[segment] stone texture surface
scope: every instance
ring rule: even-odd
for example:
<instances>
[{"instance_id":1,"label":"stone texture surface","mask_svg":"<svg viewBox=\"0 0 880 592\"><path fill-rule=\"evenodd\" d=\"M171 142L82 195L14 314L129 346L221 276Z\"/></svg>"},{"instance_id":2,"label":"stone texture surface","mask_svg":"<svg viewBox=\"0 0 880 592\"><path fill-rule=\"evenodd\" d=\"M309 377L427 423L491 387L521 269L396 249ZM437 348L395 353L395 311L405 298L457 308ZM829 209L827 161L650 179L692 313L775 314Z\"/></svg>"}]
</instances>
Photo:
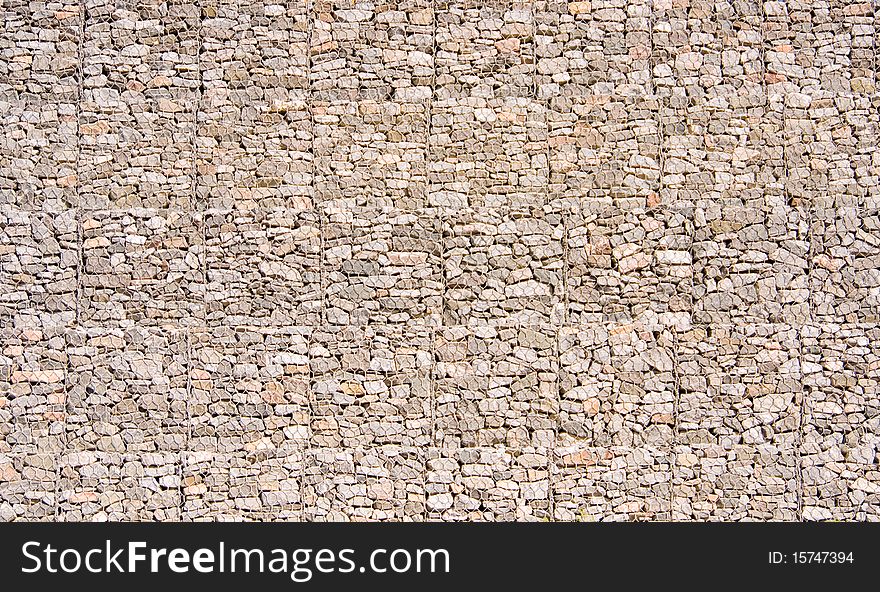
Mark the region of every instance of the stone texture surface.
<instances>
[{"instance_id":1,"label":"stone texture surface","mask_svg":"<svg viewBox=\"0 0 880 592\"><path fill-rule=\"evenodd\" d=\"M339 327L314 330L309 344L310 382L309 398L311 417L312 443L323 448L353 448L370 446L395 445L423 447L431 443L433 393L431 384L432 350L431 332L423 329L403 329L387 326L376 329L372 328Z\"/></svg>"},{"instance_id":2,"label":"stone texture surface","mask_svg":"<svg viewBox=\"0 0 880 592\"><path fill-rule=\"evenodd\" d=\"M309 368L308 353L309 331L303 328L257 329L219 327L190 333L189 394L188 404L189 428L188 450L221 453L253 452L266 449L288 451L294 450L310 438L308 387Z\"/></svg>"},{"instance_id":3,"label":"stone texture surface","mask_svg":"<svg viewBox=\"0 0 880 592\"><path fill-rule=\"evenodd\" d=\"M303 452L297 449L286 451L265 449L228 454L205 451L193 451L185 453L182 458L182 495L181 520L188 521L295 521L301 519L302 511L300 484L304 466Z\"/></svg>"},{"instance_id":4,"label":"stone texture surface","mask_svg":"<svg viewBox=\"0 0 880 592\"><path fill-rule=\"evenodd\" d=\"M78 131L78 105L83 94L79 55L82 43L83 3L69 0L60 2L12 0L3 3L3 27L0 42L0 119L2 123L4 140L0 144L0 203L6 208L12 206L37 210L59 211L78 204L77 165L81 137Z\"/></svg>"},{"instance_id":5,"label":"stone texture surface","mask_svg":"<svg viewBox=\"0 0 880 592\"><path fill-rule=\"evenodd\" d=\"M172 452L161 452L138 454L114 452L66 452L59 458L57 521L180 521L181 484L180 469L180 455Z\"/></svg>"},{"instance_id":6,"label":"stone texture surface","mask_svg":"<svg viewBox=\"0 0 880 592\"><path fill-rule=\"evenodd\" d=\"M0 452L15 454L57 454L64 450L67 400L65 384L69 363L69 356L66 345L65 329L8 329L2 330L2 357L0 361L0 428L3 438L0 448Z\"/></svg>"},{"instance_id":7,"label":"stone texture surface","mask_svg":"<svg viewBox=\"0 0 880 592\"><path fill-rule=\"evenodd\" d=\"M625 209L595 203L579 209L567 217L565 242L567 321L583 323L629 320L682 328L688 327L692 320L694 284L694 228L693 213L686 209Z\"/></svg>"},{"instance_id":8,"label":"stone texture surface","mask_svg":"<svg viewBox=\"0 0 880 592\"><path fill-rule=\"evenodd\" d=\"M185 447L187 440L187 370L189 362L187 334L180 331L166 331L139 327L127 329L93 329L70 331L67 335L66 417L65 426L66 449L78 451L122 452L135 453L178 451Z\"/></svg>"},{"instance_id":9,"label":"stone texture surface","mask_svg":"<svg viewBox=\"0 0 880 592\"><path fill-rule=\"evenodd\" d=\"M456 211L444 219L443 237L445 276L444 323L451 325L533 325L561 321L564 317L564 258L563 241L565 230L563 217L545 207L522 210L504 209L464 209Z\"/></svg>"},{"instance_id":10,"label":"stone texture surface","mask_svg":"<svg viewBox=\"0 0 880 592\"><path fill-rule=\"evenodd\" d=\"M196 191L198 199L211 207L255 206L266 207L311 207L314 190L312 185L313 165L312 151L313 125L307 98L309 83L309 35L310 25L308 2L251 3L234 0L203 0L199 3L202 13L199 35L198 68L202 87L198 96L196 150L197 164Z\"/></svg>"},{"instance_id":11,"label":"stone texture surface","mask_svg":"<svg viewBox=\"0 0 880 592\"><path fill-rule=\"evenodd\" d=\"M199 60L200 16L196 4L180 0L117 6L116 0L89 0L83 4L85 8L80 68L82 75L81 101L79 105L79 135L81 148L78 160L78 203L86 208L129 207L133 206L191 208L194 189L193 169L196 155L194 149L196 100L200 83Z\"/></svg>"},{"instance_id":12,"label":"stone texture surface","mask_svg":"<svg viewBox=\"0 0 880 592\"><path fill-rule=\"evenodd\" d=\"M689 445L714 445L723 446L772 444L793 453L798 443L803 395L801 342L798 330L786 325L748 325L718 326L709 328L697 327L681 336L677 343L677 354L679 382L677 428L677 441Z\"/></svg>"},{"instance_id":13,"label":"stone texture surface","mask_svg":"<svg viewBox=\"0 0 880 592\"><path fill-rule=\"evenodd\" d=\"M442 250L443 246L441 223L434 212L421 210L408 211L395 209L360 208L355 210L329 210L323 219L321 272L326 321L333 325L386 325L438 326L442 320L444 289Z\"/></svg>"},{"instance_id":14,"label":"stone texture surface","mask_svg":"<svg viewBox=\"0 0 880 592\"><path fill-rule=\"evenodd\" d=\"M785 164L787 173L786 190L791 200L821 204L825 206L856 206L868 203L875 204L877 199L877 170L871 163L878 140L878 111L874 97L855 93L837 93L829 91L813 91L789 96L784 111Z\"/></svg>"},{"instance_id":15,"label":"stone texture surface","mask_svg":"<svg viewBox=\"0 0 880 592\"><path fill-rule=\"evenodd\" d=\"M445 328L437 333L435 348L436 403L435 416L436 441L445 449L480 446L506 445L511 447L534 446L548 447L553 444L556 420L559 412L556 345L553 330L546 327L503 328L485 327L469 328L463 327Z\"/></svg>"},{"instance_id":16,"label":"stone texture surface","mask_svg":"<svg viewBox=\"0 0 880 592\"><path fill-rule=\"evenodd\" d=\"M12 454L0 453L0 520L7 521L21 520L34 521L55 521L57 508L58 459L56 455L43 453L29 454Z\"/></svg>"},{"instance_id":17,"label":"stone texture surface","mask_svg":"<svg viewBox=\"0 0 880 592\"><path fill-rule=\"evenodd\" d=\"M880 4L866 0L151 0L5 1L0 12L0 520L356 520L365 521L880 520L880 98L878 49Z\"/></svg>"},{"instance_id":18,"label":"stone texture surface","mask_svg":"<svg viewBox=\"0 0 880 592\"><path fill-rule=\"evenodd\" d=\"M429 175L429 202L431 206L447 208L483 207L541 207L547 199L548 181L547 109L542 103L528 97L486 97L478 95L435 100L432 104Z\"/></svg>"},{"instance_id":19,"label":"stone texture surface","mask_svg":"<svg viewBox=\"0 0 880 592\"><path fill-rule=\"evenodd\" d=\"M599 521L670 520L670 513L672 456L667 452L650 447L594 447L578 443L554 448L552 493L555 520L592 522Z\"/></svg>"},{"instance_id":20,"label":"stone texture surface","mask_svg":"<svg viewBox=\"0 0 880 592\"><path fill-rule=\"evenodd\" d=\"M549 188L552 199L575 207L612 204L623 207L654 207L660 203L660 165L661 143L659 101L652 95L618 95L606 88L605 92L556 96L548 98L547 125L549 156Z\"/></svg>"},{"instance_id":21,"label":"stone texture surface","mask_svg":"<svg viewBox=\"0 0 880 592\"><path fill-rule=\"evenodd\" d=\"M838 323L877 322L880 318L880 212L870 209L843 208L817 209L812 220L809 285L814 320Z\"/></svg>"},{"instance_id":22,"label":"stone texture surface","mask_svg":"<svg viewBox=\"0 0 880 592\"><path fill-rule=\"evenodd\" d=\"M534 32L535 24L533 3L521 0L434 0L436 27L434 43L435 77L436 98L441 99L480 96L490 98L531 96L534 89L535 56Z\"/></svg>"},{"instance_id":23,"label":"stone texture surface","mask_svg":"<svg viewBox=\"0 0 880 592\"><path fill-rule=\"evenodd\" d=\"M736 445L729 447L710 444L699 444L694 446L680 445L674 448L675 461L673 472L672 519L678 521L792 521L797 519L799 496L797 455L771 444L758 446Z\"/></svg>"},{"instance_id":24,"label":"stone texture surface","mask_svg":"<svg viewBox=\"0 0 880 592\"><path fill-rule=\"evenodd\" d=\"M823 520L832 519L839 520L876 519L878 511L877 464L880 448L880 365L877 326L869 324L829 324L810 326L803 329L803 380L806 387L804 406L804 429L801 453L803 458L804 516L809 519Z\"/></svg>"},{"instance_id":25,"label":"stone texture surface","mask_svg":"<svg viewBox=\"0 0 880 592\"><path fill-rule=\"evenodd\" d=\"M631 96L649 91L651 82L651 38L652 0L572 2L561 0L539 0L534 2L535 36L537 64L536 86L539 97L600 95Z\"/></svg>"},{"instance_id":26,"label":"stone texture surface","mask_svg":"<svg viewBox=\"0 0 880 592\"><path fill-rule=\"evenodd\" d=\"M424 521L426 508L425 453L423 448L395 445L379 445L368 448L355 447L335 448L316 447L307 451L302 490L306 519L313 521Z\"/></svg>"},{"instance_id":27,"label":"stone texture surface","mask_svg":"<svg viewBox=\"0 0 880 592\"><path fill-rule=\"evenodd\" d=\"M674 437L676 386L674 336L668 331L651 329L642 325L608 324L564 326L558 333L560 410L558 436L560 444L596 447L623 446L651 446L667 450Z\"/></svg>"},{"instance_id":28,"label":"stone texture surface","mask_svg":"<svg viewBox=\"0 0 880 592\"><path fill-rule=\"evenodd\" d=\"M501 447L472 447L455 450L441 449L429 449L426 477L427 509L429 521L538 521L550 518L550 452L547 448L523 446L512 449Z\"/></svg>"},{"instance_id":29,"label":"stone texture surface","mask_svg":"<svg viewBox=\"0 0 880 592\"><path fill-rule=\"evenodd\" d=\"M364 99L380 100L393 99L405 102L421 102L429 98L435 73L434 4L431 0L389 0L383 1L313 0L309 52L311 57L310 88L316 98L330 101Z\"/></svg>"},{"instance_id":30,"label":"stone texture surface","mask_svg":"<svg viewBox=\"0 0 880 592\"><path fill-rule=\"evenodd\" d=\"M802 324L810 319L809 292L809 253L812 242L809 231L810 214L799 208L778 207L754 208L725 207L714 205L697 208L694 213L695 230L693 243L694 269L693 289L695 321L703 323L780 323Z\"/></svg>"},{"instance_id":31,"label":"stone texture surface","mask_svg":"<svg viewBox=\"0 0 880 592\"><path fill-rule=\"evenodd\" d=\"M134 208L125 210L95 211L84 213L80 221L81 245L80 294L79 313L82 323L121 325L184 325L201 322L205 315L205 233L202 213Z\"/></svg>"},{"instance_id":32,"label":"stone texture surface","mask_svg":"<svg viewBox=\"0 0 880 592\"><path fill-rule=\"evenodd\" d=\"M425 101L384 101L365 99L360 101L313 102L315 177L316 197L321 204L331 208L348 209L367 206L412 209L425 206L427 196L427 157L428 113Z\"/></svg>"},{"instance_id":33,"label":"stone texture surface","mask_svg":"<svg viewBox=\"0 0 880 592\"><path fill-rule=\"evenodd\" d=\"M0 324L11 327L61 327L75 324L77 317L78 278L81 265L81 240L76 213L72 211L54 214L8 208L0 210Z\"/></svg>"},{"instance_id":34,"label":"stone texture surface","mask_svg":"<svg viewBox=\"0 0 880 592\"><path fill-rule=\"evenodd\" d=\"M319 217L314 211L274 208L242 211L234 210L208 210L205 215L205 322L210 326L265 325L275 326L296 325L314 325L322 319L320 259L322 242Z\"/></svg>"}]
</instances>

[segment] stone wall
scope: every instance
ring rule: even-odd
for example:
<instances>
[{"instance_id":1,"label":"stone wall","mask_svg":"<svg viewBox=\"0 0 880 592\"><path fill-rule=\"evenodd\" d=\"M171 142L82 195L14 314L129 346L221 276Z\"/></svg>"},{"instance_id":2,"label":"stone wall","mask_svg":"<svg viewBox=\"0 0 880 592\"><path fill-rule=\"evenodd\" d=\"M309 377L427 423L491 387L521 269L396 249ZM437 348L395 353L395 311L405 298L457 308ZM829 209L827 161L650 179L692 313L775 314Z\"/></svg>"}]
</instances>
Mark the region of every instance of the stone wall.
<instances>
[{"instance_id":1,"label":"stone wall","mask_svg":"<svg viewBox=\"0 0 880 592\"><path fill-rule=\"evenodd\" d=\"M877 53L880 3L870 0L265 0L3 0L0 72L0 520L880 520L880 94Z\"/></svg>"}]
</instances>

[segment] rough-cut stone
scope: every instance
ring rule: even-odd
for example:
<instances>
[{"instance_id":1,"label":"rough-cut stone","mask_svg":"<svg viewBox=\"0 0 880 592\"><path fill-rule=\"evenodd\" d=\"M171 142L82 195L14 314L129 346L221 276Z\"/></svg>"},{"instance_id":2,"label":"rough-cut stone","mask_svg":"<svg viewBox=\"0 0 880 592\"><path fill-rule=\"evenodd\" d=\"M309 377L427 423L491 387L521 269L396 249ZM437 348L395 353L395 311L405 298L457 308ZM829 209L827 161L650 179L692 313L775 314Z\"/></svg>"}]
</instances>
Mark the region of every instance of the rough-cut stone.
<instances>
[{"instance_id":1,"label":"rough-cut stone","mask_svg":"<svg viewBox=\"0 0 880 592\"><path fill-rule=\"evenodd\" d=\"M791 323L797 325L809 320L808 260L810 248L809 213L800 209L784 207L762 208L725 208L719 205L696 208L694 215L694 318L700 323Z\"/></svg>"},{"instance_id":2,"label":"rough-cut stone","mask_svg":"<svg viewBox=\"0 0 880 592\"><path fill-rule=\"evenodd\" d=\"M812 315L816 321L838 323L879 322L880 318L880 211L844 207L840 208L822 208L814 211L811 230L809 283Z\"/></svg>"},{"instance_id":3,"label":"rough-cut stone","mask_svg":"<svg viewBox=\"0 0 880 592\"><path fill-rule=\"evenodd\" d=\"M426 464L426 449L395 445L384 445L367 448L312 448L306 452L306 464L303 476L302 497L305 508L304 515L308 521L392 521L403 522L424 521L426 511L426 488L425 484Z\"/></svg>"},{"instance_id":4,"label":"rough-cut stone","mask_svg":"<svg viewBox=\"0 0 880 592\"><path fill-rule=\"evenodd\" d=\"M94 521L180 521L181 489L181 459L178 453L164 452L137 454L130 454L115 452L66 452L59 458L58 507L58 520L75 522Z\"/></svg>"},{"instance_id":5,"label":"rough-cut stone","mask_svg":"<svg viewBox=\"0 0 880 592\"><path fill-rule=\"evenodd\" d=\"M206 240L206 261L205 318L209 326L248 325L313 325L319 323L322 317L320 265L321 249L320 219L314 211L278 209L244 211L210 210L205 214Z\"/></svg>"},{"instance_id":6,"label":"rough-cut stone","mask_svg":"<svg viewBox=\"0 0 880 592\"><path fill-rule=\"evenodd\" d=\"M517 448L527 446L552 447L559 408L555 334L547 325L521 328L463 327L444 328L437 333L435 348L436 404L434 413L436 424L435 442L446 451L464 447L505 445Z\"/></svg>"},{"instance_id":7,"label":"rough-cut stone","mask_svg":"<svg viewBox=\"0 0 880 592\"><path fill-rule=\"evenodd\" d=\"M205 301L204 276L205 255L203 217L200 213L135 208L126 210L96 211L83 214L81 219L82 259L80 302L80 318L81 322L113 325L186 325L203 322Z\"/></svg>"},{"instance_id":8,"label":"rough-cut stone","mask_svg":"<svg viewBox=\"0 0 880 592\"><path fill-rule=\"evenodd\" d=\"M285 452L299 447L310 438L309 415L309 328L234 328L220 327L215 329L192 331L191 336L189 373L191 383L188 407L190 434L188 450L221 453L235 453L275 450Z\"/></svg>"},{"instance_id":9,"label":"rough-cut stone","mask_svg":"<svg viewBox=\"0 0 880 592\"><path fill-rule=\"evenodd\" d=\"M435 79L436 97L441 100L478 96L488 98L533 96L535 66L534 25L534 10L532 2L512 0L435 0L436 31L435 40Z\"/></svg>"},{"instance_id":10,"label":"rough-cut stone","mask_svg":"<svg viewBox=\"0 0 880 592\"><path fill-rule=\"evenodd\" d=\"M783 82L808 91L818 90L836 92L873 92L876 73L873 36L876 25L871 2L846 0L829 0L821 2L808 2L788 3L780 1L765 3L766 25L767 32L765 49L768 81Z\"/></svg>"},{"instance_id":11,"label":"rough-cut stone","mask_svg":"<svg viewBox=\"0 0 880 592\"><path fill-rule=\"evenodd\" d=\"M681 336L677 348L678 371L680 386L677 423L678 427L677 441L688 446L719 446L725 449L740 445L756 447L773 445L783 454L794 454L797 446L803 394L800 343L797 329L787 325L751 325L697 327Z\"/></svg>"},{"instance_id":12,"label":"rough-cut stone","mask_svg":"<svg viewBox=\"0 0 880 592\"><path fill-rule=\"evenodd\" d=\"M564 223L562 217L546 208L531 208L523 211L499 209L462 209L445 218L443 234L445 276L444 325L533 325L560 321L564 314L563 279L564 255L563 251Z\"/></svg>"},{"instance_id":13,"label":"rough-cut stone","mask_svg":"<svg viewBox=\"0 0 880 592\"><path fill-rule=\"evenodd\" d=\"M46 214L3 207L0 211L0 325L11 327L59 327L73 324L76 320L78 271L80 264L80 239L75 211L68 211L58 214Z\"/></svg>"},{"instance_id":14,"label":"rough-cut stone","mask_svg":"<svg viewBox=\"0 0 880 592\"><path fill-rule=\"evenodd\" d=\"M639 325L611 324L601 325L563 326L559 331L559 389L560 393L559 444L595 447L622 446L648 446L667 451L674 438L676 382L672 333Z\"/></svg>"},{"instance_id":15,"label":"rough-cut stone","mask_svg":"<svg viewBox=\"0 0 880 592\"><path fill-rule=\"evenodd\" d=\"M93 329L69 331L67 337L66 409L65 436L67 450L133 453L179 451L187 445L188 342L186 332L135 327L127 329Z\"/></svg>"},{"instance_id":16,"label":"rough-cut stone","mask_svg":"<svg viewBox=\"0 0 880 592\"><path fill-rule=\"evenodd\" d=\"M672 457L661 449L642 447L593 447L583 444L572 444L554 448L552 491L555 520L580 522L654 520L670 520L670 493Z\"/></svg>"},{"instance_id":17,"label":"rough-cut stone","mask_svg":"<svg viewBox=\"0 0 880 592\"><path fill-rule=\"evenodd\" d=\"M368 446L396 445L423 447L431 443L432 408L431 371L433 366L431 333L424 329L360 328L341 326L315 330L309 346L309 355L311 382L309 391L312 443L317 447L350 449Z\"/></svg>"},{"instance_id":18,"label":"rough-cut stone","mask_svg":"<svg viewBox=\"0 0 880 592\"><path fill-rule=\"evenodd\" d=\"M767 443L758 445L734 445L700 444L675 446L674 452L672 506L672 519L678 521L793 521L798 519L798 458L791 450Z\"/></svg>"},{"instance_id":19,"label":"rough-cut stone","mask_svg":"<svg viewBox=\"0 0 880 592\"><path fill-rule=\"evenodd\" d=\"M805 396L801 456L804 490L803 515L806 520L864 520L868 515L876 519L880 505L877 464L880 459L880 340L880 332L874 324L828 324L804 327L801 332L804 352L803 369Z\"/></svg>"},{"instance_id":20,"label":"rough-cut stone","mask_svg":"<svg viewBox=\"0 0 880 592\"><path fill-rule=\"evenodd\" d=\"M25 454L56 454L63 450L65 445L64 433L66 409L65 379L68 368L68 358L63 330L49 328L43 329L20 329L5 328L0 331L0 422L0 453Z\"/></svg>"},{"instance_id":21,"label":"rough-cut stone","mask_svg":"<svg viewBox=\"0 0 880 592\"><path fill-rule=\"evenodd\" d=\"M397 520L688 520L880 520L880 217L879 4L868 0L275 0L5 1L0 42L0 520Z\"/></svg>"},{"instance_id":22,"label":"rough-cut stone","mask_svg":"<svg viewBox=\"0 0 880 592\"><path fill-rule=\"evenodd\" d=\"M616 95L608 89L599 94L554 97L549 101L548 118L550 186L553 199L574 208L596 204L613 204L624 207L641 206L653 207L659 203L660 177L660 131L657 97L640 95Z\"/></svg>"},{"instance_id":23,"label":"rough-cut stone","mask_svg":"<svg viewBox=\"0 0 880 592\"><path fill-rule=\"evenodd\" d=\"M199 10L194 3L181 0L160 3L142 3L118 8L115 0L91 0L83 4L85 8L82 49L82 95L78 120L86 127L81 131L78 167L80 206L88 208L126 207L132 206L185 208L194 207L195 125L196 100L200 84L199 59Z\"/></svg>"},{"instance_id":24,"label":"rough-cut stone","mask_svg":"<svg viewBox=\"0 0 880 592\"><path fill-rule=\"evenodd\" d=\"M765 38L778 32L765 24L761 3L754 0L720 3L702 1L686 3L669 3L654 12L652 42L652 68L656 93L661 98L660 119L663 142L663 163L660 200L665 203L683 202L693 204L705 199L735 205L763 206L784 204L783 115L785 92L765 84L764 57Z\"/></svg>"},{"instance_id":25,"label":"rough-cut stone","mask_svg":"<svg viewBox=\"0 0 880 592\"><path fill-rule=\"evenodd\" d=\"M201 45L198 58L202 89L198 97L197 164L197 189L199 202L211 207L285 207L303 208L312 206L313 129L308 97L308 76L309 2L252 3L233 0L207 0L201 4L203 15L199 32Z\"/></svg>"},{"instance_id":26,"label":"rough-cut stone","mask_svg":"<svg viewBox=\"0 0 880 592\"><path fill-rule=\"evenodd\" d=\"M304 466L303 452L298 449L283 451L264 449L250 452L226 453L203 451L191 451L183 455L181 494L182 498L182 521L298 521L302 519L301 482Z\"/></svg>"},{"instance_id":27,"label":"rough-cut stone","mask_svg":"<svg viewBox=\"0 0 880 592\"><path fill-rule=\"evenodd\" d=\"M323 102L313 101L311 106L315 124L314 156L316 165L315 189L317 200L325 207L351 209L357 207L395 207L403 209L415 209L425 205L427 196L427 177L426 156L428 129L428 108L423 100L409 102L393 101L362 100L358 101Z\"/></svg>"},{"instance_id":28,"label":"rough-cut stone","mask_svg":"<svg viewBox=\"0 0 880 592\"><path fill-rule=\"evenodd\" d=\"M29 209L59 211L78 202L77 179L77 160L81 135L78 131L78 104L81 94L80 78L78 73L82 23L82 3L69 0L60 2L12 0L3 3L3 23L0 44L0 118L4 139L0 146L0 202L4 208L14 206Z\"/></svg>"},{"instance_id":29,"label":"rough-cut stone","mask_svg":"<svg viewBox=\"0 0 880 592\"><path fill-rule=\"evenodd\" d=\"M427 98L430 94L434 73L434 3L430 0L394 0L379 2L360 0L314 0L313 5L313 17L309 48L311 57L310 81L312 96L321 100L342 100L371 99L375 100Z\"/></svg>"},{"instance_id":30,"label":"rough-cut stone","mask_svg":"<svg viewBox=\"0 0 880 592\"><path fill-rule=\"evenodd\" d=\"M543 104L527 97L500 97L469 96L439 99L432 102L430 129L429 202L431 206L446 208L481 207L540 207L547 202L548 177L547 110Z\"/></svg>"},{"instance_id":31,"label":"rough-cut stone","mask_svg":"<svg viewBox=\"0 0 880 592\"><path fill-rule=\"evenodd\" d=\"M812 90L807 94L791 94L785 109L784 128L786 179L786 191L790 201L822 207L876 205L878 190L877 167L872 163L880 137L877 98L859 94Z\"/></svg>"},{"instance_id":32,"label":"rough-cut stone","mask_svg":"<svg viewBox=\"0 0 880 592\"><path fill-rule=\"evenodd\" d=\"M569 2L565 0L539 0L534 3L536 26L535 38L537 63L536 86L539 97L609 94L620 96L643 94L650 88L651 78L650 64L651 50L651 0L639 0L623 2L617 0L600 0L589 2Z\"/></svg>"},{"instance_id":33,"label":"rough-cut stone","mask_svg":"<svg viewBox=\"0 0 880 592\"><path fill-rule=\"evenodd\" d=\"M602 322L607 320L638 321L648 325L660 325L686 329L691 323L694 266L692 253L693 229L692 213L688 210L662 208L654 210L624 210L608 205L593 204L568 215L565 244L566 268L567 321L578 323Z\"/></svg>"},{"instance_id":34,"label":"rough-cut stone","mask_svg":"<svg viewBox=\"0 0 880 592\"><path fill-rule=\"evenodd\" d=\"M511 449L500 447L478 447L453 450L433 448L428 451L425 492L428 519L434 521L536 521L550 519L550 454L547 448L526 447Z\"/></svg>"},{"instance_id":35,"label":"rough-cut stone","mask_svg":"<svg viewBox=\"0 0 880 592\"><path fill-rule=\"evenodd\" d=\"M354 210L328 211L323 224L323 253L321 266L325 315L328 323L336 325L404 324L408 325L435 326L440 324L443 306L443 273L441 224L434 212L422 210L413 211L366 209L359 208Z\"/></svg>"},{"instance_id":36,"label":"rough-cut stone","mask_svg":"<svg viewBox=\"0 0 880 592\"><path fill-rule=\"evenodd\" d=\"M57 507L57 488L58 478L57 456L53 454L38 453L30 454L7 454L0 452L0 521L6 522L15 521L54 521Z\"/></svg>"},{"instance_id":37,"label":"rough-cut stone","mask_svg":"<svg viewBox=\"0 0 880 592\"><path fill-rule=\"evenodd\" d=\"M653 7L651 25L651 66L654 84L659 94L665 97L689 97L701 98L723 79L721 32L723 21L715 12L715 2L711 0L694 0L683 2L673 0ZM752 59L760 59L760 55L751 55ZM748 0L736 4L749 5Z\"/></svg>"}]
</instances>

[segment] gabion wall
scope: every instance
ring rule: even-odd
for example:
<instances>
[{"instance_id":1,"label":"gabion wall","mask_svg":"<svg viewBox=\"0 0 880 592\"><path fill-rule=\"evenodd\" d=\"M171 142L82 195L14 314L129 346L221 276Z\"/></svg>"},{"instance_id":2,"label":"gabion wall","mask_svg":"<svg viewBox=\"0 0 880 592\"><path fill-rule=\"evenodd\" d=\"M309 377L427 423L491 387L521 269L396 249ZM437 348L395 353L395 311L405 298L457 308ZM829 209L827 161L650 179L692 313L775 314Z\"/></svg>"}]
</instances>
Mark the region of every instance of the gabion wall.
<instances>
[{"instance_id":1,"label":"gabion wall","mask_svg":"<svg viewBox=\"0 0 880 592\"><path fill-rule=\"evenodd\" d=\"M880 2L852 0L386 0L239 0L3 0L0 82L0 520L880 520L880 91L877 78Z\"/></svg>"}]
</instances>

